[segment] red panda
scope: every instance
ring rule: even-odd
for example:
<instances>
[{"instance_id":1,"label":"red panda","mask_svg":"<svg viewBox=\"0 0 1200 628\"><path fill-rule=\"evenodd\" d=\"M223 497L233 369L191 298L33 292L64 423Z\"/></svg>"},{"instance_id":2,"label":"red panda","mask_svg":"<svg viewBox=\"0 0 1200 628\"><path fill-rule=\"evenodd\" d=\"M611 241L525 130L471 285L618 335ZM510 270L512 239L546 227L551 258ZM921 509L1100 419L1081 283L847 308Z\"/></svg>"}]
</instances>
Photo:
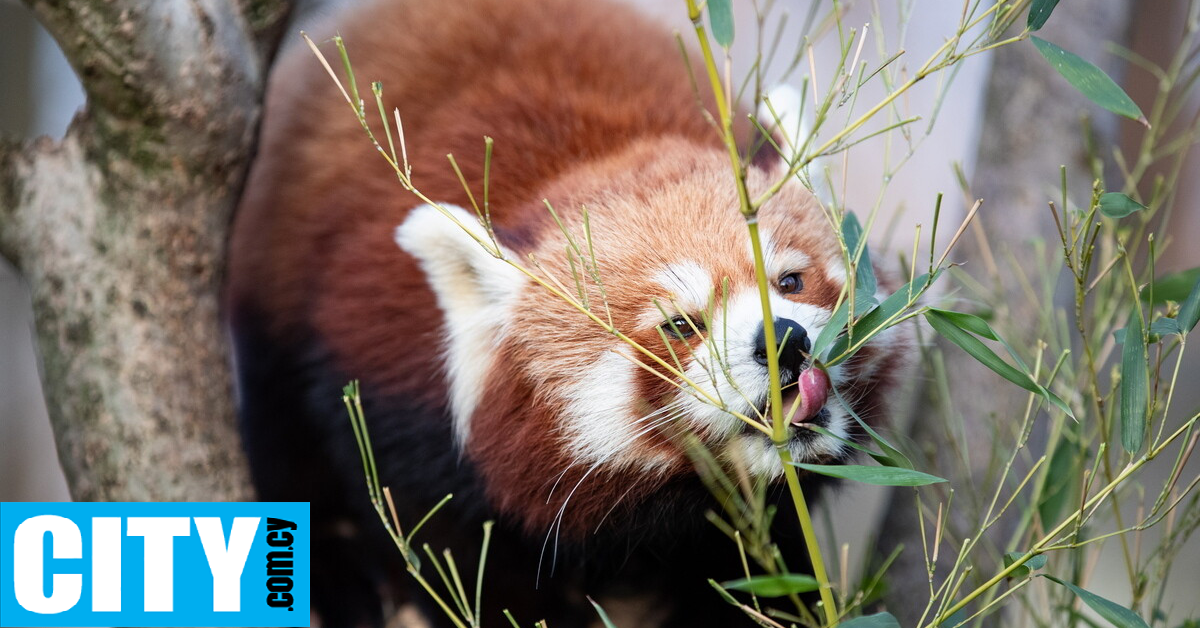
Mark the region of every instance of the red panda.
<instances>
[{"instance_id":1,"label":"red panda","mask_svg":"<svg viewBox=\"0 0 1200 628\"><path fill-rule=\"evenodd\" d=\"M705 114L673 38L625 6L592 0L400 0L355 9L338 24L360 78L383 83L386 108L400 111L414 186L449 210L462 226L402 189L317 61L298 45L276 65L269 84L260 144L233 227L225 305L233 340L240 422L260 499L310 501L314 523L313 604L324 626L382 624L381 592L398 571L367 499L361 464L339 390L348 380L359 379L381 477L409 525L449 492L455 496L422 532L419 541L453 549L461 569L470 574L483 520L497 520L484 590L488 624L506 607L523 623L545 618L555 628L587 625L595 618L583 595L650 598L660 625L727 626L745 618L711 591L705 580L741 575L736 548L703 518L713 504L676 437L691 432L723 460L737 460L758 477L776 478L783 472L771 441L731 414L758 416L765 408L768 386L762 316L745 220L740 213L727 150ZM838 241L812 194L794 179L760 210L775 329L788 339L780 350L781 378L793 390L804 372L806 401L790 427L792 456L801 461L838 461L849 456L843 442L804 428L810 422L848 439L857 435L847 409L825 390L832 384L864 418L883 414L903 361L900 343L877 342L825 375L809 365L810 344L827 322L846 280ZM476 198L482 193L485 135L493 137L488 210L502 254L587 300L593 312L669 365L677 360L702 393L681 389L674 375L484 248L466 230L489 239L445 154L452 153ZM784 174L768 155L747 173L751 194L759 194ZM578 247L585 232L599 283L564 252L572 233ZM780 522L778 540L801 564L804 555L795 530Z\"/></svg>"}]
</instances>

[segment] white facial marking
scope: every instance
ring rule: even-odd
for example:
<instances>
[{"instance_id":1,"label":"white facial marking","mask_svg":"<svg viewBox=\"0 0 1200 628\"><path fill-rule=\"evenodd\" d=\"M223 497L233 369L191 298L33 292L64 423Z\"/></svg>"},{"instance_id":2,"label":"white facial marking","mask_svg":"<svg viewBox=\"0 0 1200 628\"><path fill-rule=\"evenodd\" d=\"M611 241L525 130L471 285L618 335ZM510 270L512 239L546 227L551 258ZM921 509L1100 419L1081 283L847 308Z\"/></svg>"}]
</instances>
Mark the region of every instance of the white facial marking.
<instances>
[{"instance_id":1,"label":"white facial marking","mask_svg":"<svg viewBox=\"0 0 1200 628\"><path fill-rule=\"evenodd\" d=\"M572 380L576 383L564 392L567 403L563 425L566 445L574 459L589 463L604 463L617 466L638 465L642 471L657 469L670 461L666 458L658 459L647 458L644 451L637 447L639 437L663 423L674 420L673 409L665 409L637 417L632 409L636 399L634 378L636 366L629 360L631 349L623 344L612 350L607 351Z\"/></svg>"},{"instance_id":2,"label":"white facial marking","mask_svg":"<svg viewBox=\"0 0 1200 628\"><path fill-rule=\"evenodd\" d=\"M801 251L794 249L779 249L770 238L770 234L766 233L763 239L764 245L764 261L769 277L776 278L786 273L808 270L812 263L810 257Z\"/></svg>"},{"instance_id":3,"label":"white facial marking","mask_svg":"<svg viewBox=\"0 0 1200 628\"><path fill-rule=\"evenodd\" d=\"M484 249L464 228L487 241L488 235L475 216L454 205L442 204L460 225L431 205L418 206L395 231L395 240L400 247L417 259L426 276L444 316L446 339L446 366L456 442L461 446L467 441L470 431L470 420L494 358L494 350L505 333L512 308L526 280L520 272ZM511 253L503 251L505 257L511 258Z\"/></svg>"},{"instance_id":4,"label":"white facial marking","mask_svg":"<svg viewBox=\"0 0 1200 628\"><path fill-rule=\"evenodd\" d=\"M840 287L844 285L848 279L843 261L839 258L834 258L826 264L825 269L826 274L834 284Z\"/></svg>"},{"instance_id":5,"label":"white facial marking","mask_svg":"<svg viewBox=\"0 0 1200 628\"><path fill-rule=\"evenodd\" d=\"M655 281L666 289L670 295L670 299L687 313L693 313L706 308L714 287L713 279L710 273L699 264L693 261L685 261L668 265L654 276ZM671 302L661 304L669 313L672 309ZM661 317L661 312L656 312L657 316Z\"/></svg>"}]
</instances>

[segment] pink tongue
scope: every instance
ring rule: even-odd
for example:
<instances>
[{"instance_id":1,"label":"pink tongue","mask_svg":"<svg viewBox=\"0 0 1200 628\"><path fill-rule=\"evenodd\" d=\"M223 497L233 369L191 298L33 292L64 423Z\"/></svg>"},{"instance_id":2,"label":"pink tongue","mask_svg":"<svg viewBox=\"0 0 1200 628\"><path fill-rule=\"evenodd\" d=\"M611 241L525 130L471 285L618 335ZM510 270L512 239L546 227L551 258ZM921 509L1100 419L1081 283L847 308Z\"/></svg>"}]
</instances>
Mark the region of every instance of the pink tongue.
<instances>
[{"instance_id":1,"label":"pink tongue","mask_svg":"<svg viewBox=\"0 0 1200 628\"><path fill-rule=\"evenodd\" d=\"M814 417L826 404L830 384L828 376L825 372L817 368L808 368L801 372L798 379L798 385L801 402L792 420L793 425L806 422Z\"/></svg>"}]
</instances>

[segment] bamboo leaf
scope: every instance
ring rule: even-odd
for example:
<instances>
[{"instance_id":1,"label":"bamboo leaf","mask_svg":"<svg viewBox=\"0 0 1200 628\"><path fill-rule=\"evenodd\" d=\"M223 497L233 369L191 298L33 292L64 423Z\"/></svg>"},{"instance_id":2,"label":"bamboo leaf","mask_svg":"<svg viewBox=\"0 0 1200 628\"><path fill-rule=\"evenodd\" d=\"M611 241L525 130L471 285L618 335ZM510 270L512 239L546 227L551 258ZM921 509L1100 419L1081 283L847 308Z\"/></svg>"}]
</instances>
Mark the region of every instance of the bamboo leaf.
<instances>
[{"instance_id":1,"label":"bamboo leaf","mask_svg":"<svg viewBox=\"0 0 1200 628\"><path fill-rule=\"evenodd\" d=\"M1141 110L1118 85L1099 68L1080 57L1038 37L1030 37L1034 44L1055 70L1090 100L1096 104L1114 113L1140 122L1149 126Z\"/></svg>"},{"instance_id":2,"label":"bamboo leaf","mask_svg":"<svg viewBox=\"0 0 1200 628\"><path fill-rule=\"evenodd\" d=\"M1044 567L1047 562L1047 557L1043 554L1039 554L1032 557L1010 574L1009 578L1022 578ZM1005 567L1011 566L1025 554L1025 552L1007 552L1003 558Z\"/></svg>"},{"instance_id":3,"label":"bamboo leaf","mask_svg":"<svg viewBox=\"0 0 1200 628\"><path fill-rule=\"evenodd\" d=\"M865 454L873 459L882 466L895 467L905 467L904 462L895 460L890 456L881 452L877 452L865 446L833 433L826 429L816 425L811 425L806 428L838 441L845 446Z\"/></svg>"},{"instance_id":4,"label":"bamboo leaf","mask_svg":"<svg viewBox=\"0 0 1200 628\"><path fill-rule=\"evenodd\" d=\"M972 333L994 341L999 341L1000 337L998 335L985 320L977 316L966 313L932 308L941 315L949 319L958 327Z\"/></svg>"},{"instance_id":5,"label":"bamboo leaf","mask_svg":"<svg viewBox=\"0 0 1200 628\"><path fill-rule=\"evenodd\" d=\"M880 486L921 486L948 481L942 478L910 469L898 467L880 467L860 465L822 465L802 463L791 463L797 467L818 474Z\"/></svg>"},{"instance_id":6,"label":"bamboo leaf","mask_svg":"<svg viewBox=\"0 0 1200 628\"><path fill-rule=\"evenodd\" d=\"M942 311L930 309L926 311L925 316L930 325L940 334L961 348L977 360L995 372L1011 382L1031 392L1041 393L1043 389L1030 376L1010 365L979 340L969 333L956 325L954 320L947 316Z\"/></svg>"},{"instance_id":7,"label":"bamboo leaf","mask_svg":"<svg viewBox=\"0 0 1200 628\"><path fill-rule=\"evenodd\" d=\"M1197 279L1190 293L1181 306L1176 319L1178 321L1177 325L1182 332L1189 332L1194 329L1200 319L1200 279Z\"/></svg>"},{"instance_id":8,"label":"bamboo leaf","mask_svg":"<svg viewBox=\"0 0 1200 628\"><path fill-rule=\"evenodd\" d=\"M1148 628L1146 622L1139 616L1131 610L1068 582L1062 580L1053 576L1045 575L1046 578L1069 589L1079 597L1083 602L1104 619L1117 628Z\"/></svg>"},{"instance_id":9,"label":"bamboo leaf","mask_svg":"<svg viewBox=\"0 0 1200 628\"><path fill-rule=\"evenodd\" d=\"M1148 332L1148 342L1156 342L1160 340L1162 336L1181 334L1183 332L1180 321L1174 318L1163 317L1156 320L1150 325ZM1126 332L1125 328L1113 331L1114 340L1119 344L1123 344Z\"/></svg>"},{"instance_id":10,"label":"bamboo leaf","mask_svg":"<svg viewBox=\"0 0 1200 628\"><path fill-rule=\"evenodd\" d=\"M1004 338L994 331L984 319L975 315L934 308L930 308L947 317L960 328L993 341L999 342L1005 349L1020 370L1028 374L1031 370L1015 350Z\"/></svg>"},{"instance_id":11,"label":"bamboo leaf","mask_svg":"<svg viewBox=\"0 0 1200 628\"><path fill-rule=\"evenodd\" d=\"M900 467L908 469L914 469L914 465L905 454L892 445L864 421L841 394L836 387L830 388L837 399L868 436L877 444L884 453L880 454L868 454L882 465L892 467Z\"/></svg>"},{"instance_id":12,"label":"bamboo leaf","mask_svg":"<svg viewBox=\"0 0 1200 628\"><path fill-rule=\"evenodd\" d=\"M1121 420L1121 442L1127 452L1134 453L1141 448L1145 431L1147 395L1147 372L1145 339L1142 332L1142 321L1139 313L1135 310L1127 327L1122 351L1121 378L1120 384L1121 396L1120 416Z\"/></svg>"},{"instance_id":13,"label":"bamboo leaf","mask_svg":"<svg viewBox=\"0 0 1200 628\"><path fill-rule=\"evenodd\" d=\"M926 319L937 332L961 348L984 365L1011 382L1031 392L1039 394L1049 403L1073 419L1075 418L1071 409L1060 397L1034 381L1028 373L1029 369L1010 345L991 329L984 319L968 314L930 308L925 311ZM999 341L1020 368L1011 366L971 333L977 333L986 338Z\"/></svg>"},{"instance_id":14,"label":"bamboo leaf","mask_svg":"<svg viewBox=\"0 0 1200 628\"><path fill-rule=\"evenodd\" d=\"M1189 293L1194 289L1194 285L1200 282L1200 266L1164 276L1156 280L1149 286L1142 289L1139 297L1144 301L1149 301L1153 297L1152 305L1159 305L1169 301L1182 302L1189 297Z\"/></svg>"},{"instance_id":15,"label":"bamboo leaf","mask_svg":"<svg viewBox=\"0 0 1200 628\"><path fill-rule=\"evenodd\" d=\"M818 590L819 582L811 576L799 574L782 574L780 575L764 575L730 581L722 583L723 588L745 592L764 597L779 597Z\"/></svg>"},{"instance_id":16,"label":"bamboo leaf","mask_svg":"<svg viewBox=\"0 0 1200 628\"><path fill-rule=\"evenodd\" d=\"M825 348L832 348L831 344L845 328L849 314L849 300L846 300L838 307L817 337L812 347L813 355L825 357L824 361L836 354L831 351L825 353Z\"/></svg>"},{"instance_id":17,"label":"bamboo leaf","mask_svg":"<svg viewBox=\"0 0 1200 628\"><path fill-rule=\"evenodd\" d=\"M1027 25L1030 31L1036 31L1042 28L1050 16L1057 4L1059 0L1033 0L1027 19Z\"/></svg>"},{"instance_id":18,"label":"bamboo leaf","mask_svg":"<svg viewBox=\"0 0 1200 628\"><path fill-rule=\"evenodd\" d=\"M938 626L941 628L959 628L965 624L969 616L968 613L967 608L962 608L954 613Z\"/></svg>"},{"instance_id":19,"label":"bamboo leaf","mask_svg":"<svg viewBox=\"0 0 1200 628\"><path fill-rule=\"evenodd\" d=\"M1176 334L1180 334L1182 330L1180 321L1174 318L1161 318L1154 321L1149 328L1149 333L1153 342L1162 336Z\"/></svg>"},{"instance_id":20,"label":"bamboo leaf","mask_svg":"<svg viewBox=\"0 0 1200 628\"><path fill-rule=\"evenodd\" d=\"M713 36L719 45L727 49L731 46L734 38L734 24L732 4L732 0L708 0L708 6L709 18Z\"/></svg>"},{"instance_id":21,"label":"bamboo leaf","mask_svg":"<svg viewBox=\"0 0 1200 628\"><path fill-rule=\"evenodd\" d=\"M1102 194L1099 200L1099 209L1102 214L1111 218L1123 218L1135 212L1147 209L1147 207L1136 201L1127 195L1122 193L1110 193Z\"/></svg>"},{"instance_id":22,"label":"bamboo leaf","mask_svg":"<svg viewBox=\"0 0 1200 628\"><path fill-rule=\"evenodd\" d=\"M901 628L898 620L892 615L886 612L882 612L877 614L852 619L838 624L836 628Z\"/></svg>"},{"instance_id":23,"label":"bamboo leaf","mask_svg":"<svg viewBox=\"0 0 1200 628\"><path fill-rule=\"evenodd\" d=\"M883 323L900 313L935 281L942 271L939 269L933 273L932 277L926 272L901 288L856 321L852 327L853 331L850 335L839 336L835 341L829 353L829 357L841 357L840 362L851 356L842 356L848 348L852 336L856 345L865 338L870 338L883 330ZM830 367L838 362L832 362Z\"/></svg>"},{"instance_id":24,"label":"bamboo leaf","mask_svg":"<svg viewBox=\"0 0 1200 628\"><path fill-rule=\"evenodd\" d=\"M1062 399L1057 395L1046 388L1042 386L1040 393L1046 401L1055 407L1073 420L1077 420L1070 406Z\"/></svg>"},{"instance_id":25,"label":"bamboo leaf","mask_svg":"<svg viewBox=\"0 0 1200 628\"><path fill-rule=\"evenodd\" d=\"M1079 442L1080 425L1076 423L1065 423L1050 458L1049 465L1042 477L1040 495L1037 506L1038 516L1044 527L1049 530L1059 519L1066 505L1077 503L1081 486L1080 476L1083 472L1086 450Z\"/></svg>"},{"instance_id":26,"label":"bamboo leaf","mask_svg":"<svg viewBox=\"0 0 1200 628\"><path fill-rule=\"evenodd\" d=\"M855 275L855 310L865 312L870 307L877 304L875 293L877 289L877 283L867 244L861 243L862 251L858 258ZM843 219L842 228L843 237L849 254L853 257L858 250L862 237L862 229L855 214L847 211Z\"/></svg>"}]
</instances>

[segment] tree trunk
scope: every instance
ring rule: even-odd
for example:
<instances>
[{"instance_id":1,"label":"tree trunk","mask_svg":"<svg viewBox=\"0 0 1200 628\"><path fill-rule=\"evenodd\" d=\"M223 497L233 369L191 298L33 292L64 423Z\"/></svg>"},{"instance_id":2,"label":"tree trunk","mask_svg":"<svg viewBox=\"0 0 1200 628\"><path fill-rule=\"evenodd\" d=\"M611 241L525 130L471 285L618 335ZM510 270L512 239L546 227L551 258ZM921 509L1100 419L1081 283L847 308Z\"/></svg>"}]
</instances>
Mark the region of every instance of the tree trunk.
<instances>
[{"instance_id":1,"label":"tree trunk","mask_svg":"<svg viewBox=\"0 0 1200 628\"><path fill-rule=\"evenodd\" d=\"M1071 307L1070 293L1060 292L1052 303L1036 303L1026 296L1013 265L1034 276L1038 265L1059 254L1056 229L1046 201L1059 197L1060 167L1065 165L1072 198L1089 198L1094 172L1087 158L1082 117L1088 115L1092 139L1102 148L1117 145L1118 122L1114 115L1096 107L1063 79L1028 41L996 50L989 78L980 150L971 182L971 195L984 201L972 228L950 258L965 263L963 270L997 297L990 302L996 320L1026 333L1007 338L1019 350L1037 346L1036 325L1032 324L1047 308ZM925 467L955 480L956 488L946 527L956 546L976 532L1002 471L992 451L1012 452L1027 396L956 347L943 341L945 372L953 375L947 398L931 387L911 427L910 439L920 445ZM916 626L929 598L929 584L916 503L910 490L894 490L881 530L880 559L902 544L905 549L889 571L886 606L906 626ZM1132 4L1131 0L1079 0L1061 3L1039 36L1091 61L1117 79L1123 64L1105 48L1110 42L1125 43ZM1009 517L988 531L989 541L976 550L974 576L985 579L995 571L978 561L993 550L997 561L1016 523ZM934 577L936 587L951 569L957 552L943 543ZM926 531L931 542L937 511L925 513ZM1035 452L1044 447L1036 431L1028 446ZM936 504L934 487L927 487L926 504ZM1019 479L1025 472L1019 460L1010 475ZM929 419L935 413L946 413L948 420ZM1036 239L1050 244L1042 251L1035 244Z\"/></svg>"},{"instance_id":2,"label":"tree trunk","mask_svg":"<svg viewBox=\"0 0 1200 628\"><path fill-rule=\"evenodd\" d=\"M75 500L236 500L252 495L235 428L226 349L218 321L219 293L225 258L225 234L250 159L269 60L288 10L288 0L155 0L30 0L29 5L64 50L83 83L89 101L60 143L43 139L24 145L0 144L0 250L27 278L32 294L48 407L69 488Z\"/></svg>"}]
</instances>

